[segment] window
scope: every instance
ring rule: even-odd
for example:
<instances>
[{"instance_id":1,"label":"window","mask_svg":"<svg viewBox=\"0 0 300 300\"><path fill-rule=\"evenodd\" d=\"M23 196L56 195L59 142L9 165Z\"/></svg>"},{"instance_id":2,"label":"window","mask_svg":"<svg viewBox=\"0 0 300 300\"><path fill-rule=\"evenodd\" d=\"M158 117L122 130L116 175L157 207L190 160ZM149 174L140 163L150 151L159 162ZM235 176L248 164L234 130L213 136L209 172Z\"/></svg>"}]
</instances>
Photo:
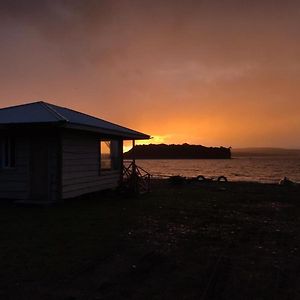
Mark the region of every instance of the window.
<instances>
[{"instance_id":1,"label":"window","mask_svg":"<svg viewBox=\"0 0 300 300\"><path fill-rule=\"evenodd\" d=\"M108 140L106 141L100 141L100 167L100 171L111 170L117 170L120 168L120 164L119 143L120 142L112 140Z\"/></svg>"},{"instance_id":2,"label":"window","mask_svg":"<svg viewBox=\"0 0 300 300\"><path fill-rule=\"evenodd\" d=\"M3 140L1 152L1 166L4 168L14 168L16 164L16 156L15 145L15 141L13 138L5 137Z\"/></svg>"},{"instance_id":3,"label":"window","mask_svg":"<svg viewBox=\"0 0 300 300\"><path fill-rule=\"evenodd\" d=\"M111 152L111 141L101 141L100 144L100 166L101 170L111 170L112 165Z\"/></svg>"}]
</instances>

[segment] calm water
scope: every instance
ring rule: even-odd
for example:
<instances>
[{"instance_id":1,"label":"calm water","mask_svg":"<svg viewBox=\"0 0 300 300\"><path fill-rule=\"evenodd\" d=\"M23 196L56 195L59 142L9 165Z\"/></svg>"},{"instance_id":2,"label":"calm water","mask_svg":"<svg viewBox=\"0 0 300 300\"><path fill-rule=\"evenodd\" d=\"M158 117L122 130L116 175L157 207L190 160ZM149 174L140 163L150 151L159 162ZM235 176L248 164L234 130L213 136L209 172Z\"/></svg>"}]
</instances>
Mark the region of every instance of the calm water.
<instances>
[{"instance_id":1,"label":"calm water","mask_svg":"<svg viewBox=\"0 0 300 300\"><path fill-rule=\"evenodd\" d=\"M273 157L265 157L239 157L228 160L207 160L203 159L187 160L137 160L136 163L154 176L171 175L180 175L188 177L192 177L200 175L204 175L206 177L217 177L223 175L232 181L247 181L268 182L270 183L278 181L285 176L294 181L300 183L300 156L290 157L279 156Z\"/></svg>"}]
</instances>

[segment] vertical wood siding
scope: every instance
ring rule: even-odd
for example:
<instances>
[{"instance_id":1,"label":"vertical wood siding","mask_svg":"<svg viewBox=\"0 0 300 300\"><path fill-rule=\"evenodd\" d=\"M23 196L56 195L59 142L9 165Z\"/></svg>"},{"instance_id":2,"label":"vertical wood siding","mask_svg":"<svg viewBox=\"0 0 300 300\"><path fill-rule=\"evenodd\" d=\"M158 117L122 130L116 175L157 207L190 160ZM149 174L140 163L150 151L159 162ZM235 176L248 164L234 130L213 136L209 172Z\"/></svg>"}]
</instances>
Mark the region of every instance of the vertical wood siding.
<instances>
[{"instance_id":1,"label":"vertical wood siding","mask_svg":"<svg viewBox=\"0 0 300 300\"><path fill-rule=\"evenodd\" d=\"M70 132L64 132L62 136L62 199L79 196L84 194L117 187L119 183L120 175L120 170L99 172L99 144L100 138L98 138L94 135L74 133Z\"/></svg>"}]
</instances>

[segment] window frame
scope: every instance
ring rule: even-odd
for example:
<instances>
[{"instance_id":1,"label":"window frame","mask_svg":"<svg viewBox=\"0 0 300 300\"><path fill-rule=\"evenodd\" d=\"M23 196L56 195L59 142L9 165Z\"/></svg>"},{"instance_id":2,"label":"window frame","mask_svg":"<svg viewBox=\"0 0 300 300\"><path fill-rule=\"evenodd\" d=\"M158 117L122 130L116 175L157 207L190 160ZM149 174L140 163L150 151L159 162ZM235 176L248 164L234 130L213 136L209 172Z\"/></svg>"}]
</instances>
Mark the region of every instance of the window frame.
<instances>
[{"instance_id":1,"label":"window frame","mask_svg":"<svg viewBox=\"0 0 300 300\"><path fill-rule=\"evenodd\" d=\"M99 175L101 175L103 173L120 170L119 169L118 164L118 160L120 159L119 155L119 149L120 145L119 140L115 139L100 139L99 142L98 146L99 156ZM109 146L110 151L109 155L110 159L110 168L102 168L102 146L101 148L102 142L109 142L110 144L110 148Z\"/></svg>"},{"instance_id":2,"label":"window frame","mask_svg":"<svg viewBox=\"0 0 300 300\"><path fill-rule=\"evenodd\" d=\"M6 136L1 140L1 153L0 151L1 159L1 169L5 170L9 170L17 168L16 167L16 142L14 137Z\"/></svg>"}]
</instances>

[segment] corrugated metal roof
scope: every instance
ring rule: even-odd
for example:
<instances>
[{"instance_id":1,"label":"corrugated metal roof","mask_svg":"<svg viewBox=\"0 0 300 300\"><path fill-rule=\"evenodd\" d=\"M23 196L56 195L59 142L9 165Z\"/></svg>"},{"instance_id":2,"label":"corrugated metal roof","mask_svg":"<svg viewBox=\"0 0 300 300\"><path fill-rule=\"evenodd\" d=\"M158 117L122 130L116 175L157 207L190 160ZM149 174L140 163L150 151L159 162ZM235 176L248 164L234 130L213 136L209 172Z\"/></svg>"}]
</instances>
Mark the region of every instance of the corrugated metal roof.
<instances>
[{"instance_id":1,"label":"corrugated metal roof","mask_svg":"<svg viewBox=\"0 0 300 300\"><path fill-rule=\"evenodd\" d=\"M54 123L63 124L68 128L81 129L89 131L95 131L101 133L116 135L126 138L139 139L146 139L151 138L147 135L116 124L67 108L62 107L41 101L15 106L0 109L0 125L35 124L56 124Z\"/></svg>"}]
</instances>

